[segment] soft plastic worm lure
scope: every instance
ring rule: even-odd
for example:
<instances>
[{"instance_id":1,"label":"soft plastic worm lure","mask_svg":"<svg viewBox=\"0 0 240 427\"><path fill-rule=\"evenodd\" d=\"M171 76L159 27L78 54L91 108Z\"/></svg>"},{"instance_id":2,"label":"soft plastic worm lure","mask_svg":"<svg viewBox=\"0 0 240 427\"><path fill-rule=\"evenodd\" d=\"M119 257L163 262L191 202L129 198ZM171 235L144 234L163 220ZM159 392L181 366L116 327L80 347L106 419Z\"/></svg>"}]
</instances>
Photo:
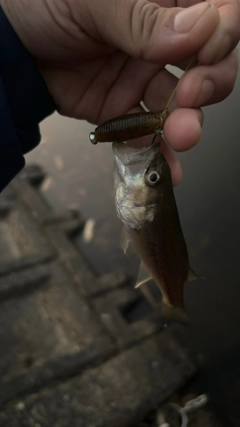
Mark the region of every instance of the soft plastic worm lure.
<instances>
[{"instance_id":1,"label":"soft plastic worm lure","mask_svg":"<svg viewBox=\"0 0 240 427\"><path fill-rule=\"evenodd\" d=\"M90 133L89 138L94 145L100 142L121 142L144 136L153 134L157 135L162 133L164 124L169 114L168 107L176 91L181 78L180 79L169 99L166 106L162 112L141 112L119 116L108 121L102 124L95 129L95 131ZM192 64L193 58L192 58L184 72L184 75Z\"/></svg>"},{"instance_id":2,"label":"soft plastic worm lure","mask_svg":"<svg viewBox=\"0 0 240 427\"><path fill-rule=\"evenodd\" d=\"M97 144L99 142L120 142L144 136L153 134L153 133L157 134L161 133L165 121L168 115L167 111L163 110L163 112L145 112L123 115L108 121L99 126L95 130L95 132L91 132L89 136L90 140L93 144Z\"/></svg>"}]
</instances>

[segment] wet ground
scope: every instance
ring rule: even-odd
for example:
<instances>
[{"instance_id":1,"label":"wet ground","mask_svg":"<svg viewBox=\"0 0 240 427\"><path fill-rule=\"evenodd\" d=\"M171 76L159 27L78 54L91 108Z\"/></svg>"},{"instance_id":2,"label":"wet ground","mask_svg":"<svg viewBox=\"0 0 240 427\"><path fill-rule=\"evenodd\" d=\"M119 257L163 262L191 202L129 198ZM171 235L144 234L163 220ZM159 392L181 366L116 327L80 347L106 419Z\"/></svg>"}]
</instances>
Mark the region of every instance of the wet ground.
<instances>
[{"instance_id":1,"label":"wet ground","mask_svg":"<svg viewBox=\"0 0 240 427\"><path fill-rule=\"evenodd\" d=\"M203 136L199 145L189 152L180 154L185 177L175 191L181 220L188 247L192 267L199 275L204 276L206 280L192 282L186 286L185 297L186 307L193 324L192 328L179 330L187 340L191 349L197 353L203 365L203 373L193 385L193 389L202 392L209 392L213 406L226 426L240 426L240 331L240 188L240 126L239 122L240 76L233 94L222 104L206 108ZM110 144L94 146L89 143L88 136L93 127L85 123L54 115L42 124L43 143L34 151L27 156L28 163L37 163L43 165L49 176L43 187L44 194L58 211L63 211L66 206L77 207L88 220L86 230L75 244L82 246L89 262L97 274L114 271L126 271L132 278L136 275L138 263L134 256L124 257L120 245L121 225L115 214L113 199L113 181L112 176L113 160Z\"/></svg>"}]
</instances>

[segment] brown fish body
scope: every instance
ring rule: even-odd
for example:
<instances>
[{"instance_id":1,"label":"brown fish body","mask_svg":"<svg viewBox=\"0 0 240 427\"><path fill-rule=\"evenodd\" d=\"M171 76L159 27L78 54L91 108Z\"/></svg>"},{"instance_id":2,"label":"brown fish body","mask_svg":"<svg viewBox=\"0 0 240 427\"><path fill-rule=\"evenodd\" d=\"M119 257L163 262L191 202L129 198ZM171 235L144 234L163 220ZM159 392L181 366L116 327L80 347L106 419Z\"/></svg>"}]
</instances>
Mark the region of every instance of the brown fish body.
<instances>
[{"instance_id":1,"label":"brown fish body","mask_svg":"<svg viewBox=\"0 0 240 427\"><path fill-rule=\"evenodd\" d=\"M163 298L163 302L166 307L177 309L180 314L184 307L183 294L184 284L188 281L189 269L188 254L180 223L172 185L170 168L160 151L159 144L155 143L150 147L141 150L137 150L123 144L115 143L113 147L116 164L115 186L116 190L115 200L118 216L123 222L127 231L128 237L142 261L137 286L142 285L152 278L160 288Z\"/></svg>"},{"instance_id":2,"label":"brown fish body","mask_svg":"<svg viewBox=\"0 0 240 427\"><path fill-rule=\"evenodd\" d=\"M154 280L161 290L163 298L163 302L168 305L180 308L184 308L183 293L184 284L188 281L189 267L188 256L186 244L183 235L180 223L172 187L171 185L168 193L160 199L162 203L158 206L153 223L146 220L143 228L138 230L129 228L128 232L132 243L151 276Z\"/></svg>"}]
</instances>

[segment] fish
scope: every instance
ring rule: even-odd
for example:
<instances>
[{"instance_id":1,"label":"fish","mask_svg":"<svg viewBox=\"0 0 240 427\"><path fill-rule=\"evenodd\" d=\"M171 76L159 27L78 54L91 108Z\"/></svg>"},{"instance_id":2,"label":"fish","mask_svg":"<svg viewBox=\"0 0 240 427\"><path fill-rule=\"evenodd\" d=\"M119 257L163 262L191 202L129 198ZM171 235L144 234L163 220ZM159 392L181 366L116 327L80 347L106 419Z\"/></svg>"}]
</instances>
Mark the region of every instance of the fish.
<instances>
[{"instance_id":1,"label":"fish","mask_svg":"<svg viewBox=\"0 0 240 427\"><path fill-rule=\"evenodd\" d=\"M176 322L186 325L190 322L184 306L184 285L189 280L194 280L198 277L189 266L188 252L181 226L173 189L170 167L160 150L160 143L155 140L152 145L139 149L122 142L113 142L114 166L115 204L118 218L123 222L122 247L125 253L131 244L141 260L136 287L144 287L152 278L162 292L162 315L167 323Z\"/></svg>"}]
</instances>

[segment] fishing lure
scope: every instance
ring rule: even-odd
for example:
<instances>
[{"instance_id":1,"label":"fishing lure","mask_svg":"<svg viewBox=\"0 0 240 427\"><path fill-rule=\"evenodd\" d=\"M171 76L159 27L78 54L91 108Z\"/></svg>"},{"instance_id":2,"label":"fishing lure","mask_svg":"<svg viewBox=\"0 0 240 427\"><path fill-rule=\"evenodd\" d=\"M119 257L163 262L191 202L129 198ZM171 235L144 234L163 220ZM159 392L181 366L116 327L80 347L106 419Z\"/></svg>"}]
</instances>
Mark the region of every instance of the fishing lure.
<instances>
[{"instance_id":1,"label":"fishing lure","mask_svg":"<svg viewBox=\"0 0 240 427\"><path fill-rule=\"evenodd\" d=\"M169 114L168 107L176 91L181 78L180 78L163 111L159 112L147 112L145 111L137 113L123 115L112 119L102 124L95 129L95 131L90 133L89 138L91 143L95 145L100 142L120 142L129 140L144 136L153 134L157 135L162 133L164 124ZM192 57L184 73L188 70L193 61Z\"/></svg>"},{"instance_id":2,"label":"fishing lure","mask_svg":"<svg viewBox=\"0 0 240 427\"><path fill-rule=\"evenodd\" d=\"M143 112L124 115L117 117L106 122L96 128L95 132L91 132L89 136L90 140L94 145L100 142L120 142L133 139L135 138L153 134L161 134L163 127L165 121L168 116L168 111L164 109L162 112Z\"/></svg>"}]
</instances>

